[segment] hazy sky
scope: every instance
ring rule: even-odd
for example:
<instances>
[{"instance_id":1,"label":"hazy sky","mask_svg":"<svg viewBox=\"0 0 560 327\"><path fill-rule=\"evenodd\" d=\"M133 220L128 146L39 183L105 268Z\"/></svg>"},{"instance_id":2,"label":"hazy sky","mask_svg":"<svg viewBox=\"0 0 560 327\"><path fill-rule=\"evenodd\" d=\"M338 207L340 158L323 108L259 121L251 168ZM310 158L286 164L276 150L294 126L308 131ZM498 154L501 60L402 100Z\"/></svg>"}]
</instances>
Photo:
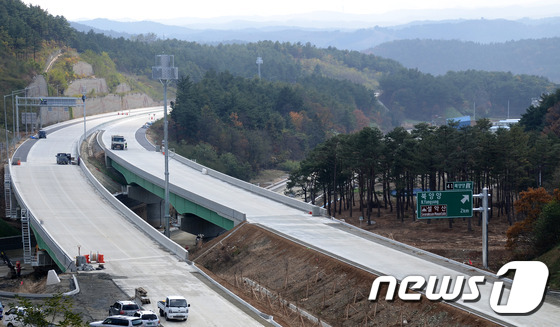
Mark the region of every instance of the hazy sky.
<instances>
[{"instance_id":1,"label":"hazy sky","mask_svg":"<svg viewBox=\"0 0 560 327\"><path fill-rule=\"evenodd\" d=\"M503 17L507 18L520 18L529 15L544 17L558 15L559 9L547 16L547 11L554 7L559 8L560 4L558 0L467 0L463 1L453 0L380 0L376 1L360 0L281 0L277 1L255 0L202 0L198 1L172 0L143 1L138 0L22 0L27 4L39 5L43 9L54 15L61 15L72 21L99 18L106 18L116 20L158 20L185 17L207 18L229 16L262 16L267 17L321 11L330 11L354 14L381 14L394 11L446 9L459 9L466 10L475 9L480 13L480 17L487 16L485 12L504 6L517 7L518 17ZM510 8L507 15L515 15ZM445 18L462 18L460 17L441 17ZM549 9L536 9L545 7Z\"/></svg>"}]
</instances>

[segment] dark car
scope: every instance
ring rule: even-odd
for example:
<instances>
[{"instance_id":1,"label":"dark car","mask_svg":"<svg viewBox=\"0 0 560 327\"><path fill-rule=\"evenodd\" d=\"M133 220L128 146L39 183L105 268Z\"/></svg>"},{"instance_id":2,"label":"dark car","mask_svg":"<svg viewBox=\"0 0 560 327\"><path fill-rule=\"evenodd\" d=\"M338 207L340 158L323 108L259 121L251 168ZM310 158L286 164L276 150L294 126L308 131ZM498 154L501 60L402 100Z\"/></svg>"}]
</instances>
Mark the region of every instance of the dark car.
<instances>
[{"instance_id":1,"label":"dark car","mask_svg":"<svg viewBox=\"0 0 560 327\"><path fill-rule=\"evenodd\" d=\"M71 154L69 153L58 153L56 156L57 164L66 165L71 164Z\"/></svg>"},{"instance_id":2,"label":"dark car","mask_svg":"<svg viewBox=\"0 0 560 327\"><path fill-rule=\"evenodd\" d=\"M47 134L46 131L42 130L41 129L38 133L38 137L39 139L43 138L47 138Z\"/></svg>"}]
</instances>

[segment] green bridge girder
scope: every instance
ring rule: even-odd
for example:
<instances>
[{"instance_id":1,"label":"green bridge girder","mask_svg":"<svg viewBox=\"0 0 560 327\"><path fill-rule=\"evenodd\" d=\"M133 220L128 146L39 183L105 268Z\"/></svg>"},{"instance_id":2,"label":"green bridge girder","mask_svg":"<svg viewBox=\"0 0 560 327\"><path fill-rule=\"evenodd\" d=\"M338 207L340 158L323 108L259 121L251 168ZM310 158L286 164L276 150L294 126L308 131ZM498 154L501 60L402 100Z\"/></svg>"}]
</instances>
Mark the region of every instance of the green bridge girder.
<instances>
[{"instance_id":1,"label":"green bridge girder","mask_svg":"<svg viewBox=\"0 0 560 327\"><path fill-rule=\"evenodd\" d=\"M63 273L67 271L69 267L65 267L58 259L55 253L47 244L41 237L37 231L36 233L35 227L31 224L30 223L30 228L33 233L34 236L37 243L37 247L42 250L47 252L50 257L53 261Z\"/></svg>"},{"instance_id":2,"label":"green bridge girder","mask_svg":"<svg viewBox=\"0 0 560 327\"><path fill-rule=\"evenodd\" d=\"M221 216L215 212L190 201L171 192L169 194L169 201L180 214L193 214L227 230L231 230L234 226L234 221ZM161 198L165 198L165 189L152 183L141 177L131 172L124 167L113 160L111 160L111 166L121 173L129 184L135 184L141 187L155 195Z\"/></svg>"}]
</instances>

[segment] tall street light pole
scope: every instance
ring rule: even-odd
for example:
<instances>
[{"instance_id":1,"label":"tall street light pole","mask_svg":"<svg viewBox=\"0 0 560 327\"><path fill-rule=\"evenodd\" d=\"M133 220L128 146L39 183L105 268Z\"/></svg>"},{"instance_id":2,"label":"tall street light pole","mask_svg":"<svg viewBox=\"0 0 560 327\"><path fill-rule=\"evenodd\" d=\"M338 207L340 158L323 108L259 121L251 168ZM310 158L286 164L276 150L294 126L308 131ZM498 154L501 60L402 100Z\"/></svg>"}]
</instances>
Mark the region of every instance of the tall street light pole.
<instances>
[{"instance_id":1,"label":"tall street light pole","mask_svg":"<svg viewBox=\"0 0 560 327\"><path fill-rule=\"evenodd\" d=\"M85 101L86 101L85 89L82 96L83 106L83 113L84 127L83 140L85 143L86 139L86 105Z\"/></svg>"},{"instance_id":2,"label":"tall street light pole","mask_svg":"<svg viewBox=\"0 0 560 327\"><path fill-rule=\"evenodd\" d=\"M9 158L9 141L7 125L7 116L6 101L6 97L8 97L11 95L4 95L4 119L5 127L6 151L6 162L8 162Z\"/></svg>"},{"instance_id":3,"label":"tall street light pole","mask_svg":"<svg viewBox=\"0 0 560 327\"><path fill-rule=\"evenodd\" d=\"M178 79L178 68L174 67L174 55L156 55L156 66L152 66L152 74L154 79L158 79L162 83L164 92L164 146L165 168L164 177L165 175L165 188L164 209L165 231L165 236L170 237L170 228L169 182L169 159L168 136L167 104L167 86L170 80L174 80Z\"/></svg>"}]
</instances>

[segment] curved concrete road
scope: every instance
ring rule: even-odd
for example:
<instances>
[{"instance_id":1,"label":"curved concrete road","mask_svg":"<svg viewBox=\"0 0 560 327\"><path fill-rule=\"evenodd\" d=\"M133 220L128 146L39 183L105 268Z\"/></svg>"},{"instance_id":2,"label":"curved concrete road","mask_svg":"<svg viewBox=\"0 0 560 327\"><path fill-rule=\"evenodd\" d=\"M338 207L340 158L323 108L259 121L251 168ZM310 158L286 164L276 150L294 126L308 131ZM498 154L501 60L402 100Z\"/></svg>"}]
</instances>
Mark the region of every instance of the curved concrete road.
<instances>
[{"instance_id":1,"label":"curved concrete road","mask_svg":"<svg viewBox=\"0 0 560 327\"><path fill-rule=\"evenodd\" d=\"M175 294L184 295L191 304L190 316L188 321L191 326L259 326L267 323L237 303L232 303L199 279L200 275L194 268L163 249L143 232L134 226L107 202L88 181L78 165L56 165L55 154L61 152L72 153L77 141L83 133L83 124L66 124L61 129L51 128L47 138L36 141L29 151L26 161L17 166L12 166L12 180L29 209L40 222L42 226L71 257L81 254L96 253L103 254L106 262L104 272L111 274L116 282L130 297L134 296L135 287L144 287L147 291L152 303L144 306L148 309L156 311L156 301L164 299L168 295ZM111 114L95 119L88 118L87 128L122 117ZM186 326L187 322L176 322L175 326ZM135 119L131 116L125 119Z\"/></svg>"},{"instance_id":2,"label":"curved concrete road","mask_svg":"<svg viewBox=\"0 0 560 327\"><path fill-rule=\"evenodd\" d=\"M205 175L174 160L170 160L170 183L227 205L246 214L248 222L258 224L293 240L355 265L380 274L393 276L400 280L409 275L421 275L427 280L430 275L442 276L449 275L455 280L457 276L465 276L482 275L483 273L470 267L388 240L383 240L365 232L354 229L338 221L326 218L311 217L302 212L258 196L212 177ZM497 280L493 275L484 273L487 283L478 286L482 295L479 300L474 302L456 301L463 307L506 325L517 326L556 326L560 317L560 308L556 305L545 302L537 311L529 315L499 315L490 308L489 299L493 282ZM146 150L135 140L135 133L144 122L140 118L123 121L108 127L103 139L105 145L110 144L110 134L123 134L128 139L129 151L115 151L119 157L130 162L147 173L163 178L164 159L161 153ZM510 292L505 290L505 297ZM465 293L469 293L467 286Z\"/></svg>"}]
</instances>

